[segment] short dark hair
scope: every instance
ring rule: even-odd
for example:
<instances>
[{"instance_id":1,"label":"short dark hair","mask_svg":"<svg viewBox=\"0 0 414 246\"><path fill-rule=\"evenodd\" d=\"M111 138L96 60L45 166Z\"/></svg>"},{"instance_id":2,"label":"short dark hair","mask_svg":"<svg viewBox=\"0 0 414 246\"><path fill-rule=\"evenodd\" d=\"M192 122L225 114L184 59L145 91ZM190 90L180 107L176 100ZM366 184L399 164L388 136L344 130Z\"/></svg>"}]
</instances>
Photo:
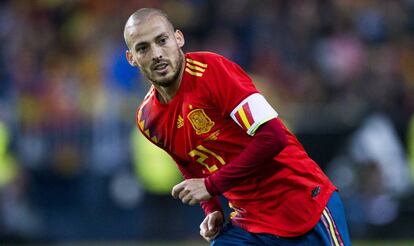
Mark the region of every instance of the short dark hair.
<instances>
[{"instance_id":1,"label":"short dark hair","mask_svg":"<svg viewBox=\"0 0 414 246\"><path fill-rule=\"evenodd\" d=\"M166 21L170 29L173 31L175 30L174 26L167 14L163 11L159 9L151 8L141 8L134 12L128 19L125 25L124 30L124 38L126 43L129 48L130 46L129 40L126 33L126 29L127 29L129 25L127 24L132 23L136 23L134 22L145 20L150 17L156 15L154 16L159 16L163 17Z\"/></svg>"}]
</instances>

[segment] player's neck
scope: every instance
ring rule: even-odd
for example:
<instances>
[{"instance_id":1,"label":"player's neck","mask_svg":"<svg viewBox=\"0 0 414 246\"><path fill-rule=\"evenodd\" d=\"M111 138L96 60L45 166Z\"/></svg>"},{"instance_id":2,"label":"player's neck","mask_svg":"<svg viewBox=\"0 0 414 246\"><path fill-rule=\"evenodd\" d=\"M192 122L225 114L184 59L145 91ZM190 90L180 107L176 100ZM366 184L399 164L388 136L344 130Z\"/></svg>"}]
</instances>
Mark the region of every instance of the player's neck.
<instances>
[{"instance_id":1,"label":"player's neck","mask_svg":"<svg viewBox=\"0 0 414 246\"><path fill-rule=\"evenodd\" d=\"M157 97L160 102L164 104L168 104L174 97L177 93L179 91L182 79L184 68L184 64L183 64L179 75L172 85L167 87L160 86L154 85L156 90L157 90Z\"/></svg>"},{"instance_id":2,"label":"player's neck","mask_svg":"<svg viewBox=\"0 0 414 246\"><path fill-rule=\"evenodd\" d=\"M156 86L155 87L157 91L157 97L159 101L163 104L168 104L174 97L177 94L179 87L180 82L178 81L172 85L168 87Z\"/></svg>"}]
</instances>

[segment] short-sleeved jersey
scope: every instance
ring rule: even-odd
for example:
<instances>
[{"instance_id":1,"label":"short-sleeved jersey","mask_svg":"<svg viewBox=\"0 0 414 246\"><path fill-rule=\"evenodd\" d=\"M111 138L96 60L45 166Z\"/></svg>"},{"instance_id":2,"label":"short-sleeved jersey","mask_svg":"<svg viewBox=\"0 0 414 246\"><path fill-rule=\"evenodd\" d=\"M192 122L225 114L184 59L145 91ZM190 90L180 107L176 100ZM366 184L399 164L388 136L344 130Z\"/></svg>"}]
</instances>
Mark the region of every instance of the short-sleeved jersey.
<instances>
[{"instance_id":1,"label":"short-sleeved jersey","mask_svg":"<svg viewBox=\"0 0 414 246\"><path fill-rule=\"evenodd\" d=\"M206 52L186 53L185 66L179 90L167 105L159 102L155 88L151 88L137 111L137 123L139 128L148 139L166 151L175 159L181 170L193 177L205 177L218 171L242 152L251 141L256 130L263 123L278 116L256 89L250 77L236 64L217 54ZM242 182L224 193L234 211L232 218L233 223L253 233L268 233L285 237L297 236L307 232L315 226L335 187L324 174L319 167L307 154L293 134L282 125L288 137L288 145L268 163L264 164Z\"/></svg>"}]
</instances>

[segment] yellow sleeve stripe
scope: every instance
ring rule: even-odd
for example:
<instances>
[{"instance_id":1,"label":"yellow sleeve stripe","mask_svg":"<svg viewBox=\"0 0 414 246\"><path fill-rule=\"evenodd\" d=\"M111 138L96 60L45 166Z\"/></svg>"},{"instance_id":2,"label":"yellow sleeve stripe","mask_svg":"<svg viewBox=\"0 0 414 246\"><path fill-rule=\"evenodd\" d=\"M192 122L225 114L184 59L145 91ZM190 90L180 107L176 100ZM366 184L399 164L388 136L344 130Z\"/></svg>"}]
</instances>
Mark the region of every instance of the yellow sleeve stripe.
<instances>
[{"instance_id":1,"label":"yellow sleeve stripe","mask_svg":"<svg viewBox=\"0 0 414 246\"><path fill-rule=\"evenodd\" d=\"M334 242L335 246L340 246L340 245L336 236L333 225L332 223L333 223L330 218L326 211L326 210L327 209L323 210L323 215L327 221L328 223L329 228L331 236Z\"/></svg>"},{"instance_id":2,"label":"yellow sleeve stripe","mask_svg":"<svg viewBox=\"0 0 414 246\"><path fill-rule=\"evenodd\" d=\"M242 107L240 107L240 110L239 108L238 113L243 122L244 126L245 124L246 129L249 129L251 125L250 124L244 111Z\"/></svg>"},{"instance_id":3,"label":"yellow sleeve stripe","mask_svg":"<svg viewBox=\"0 0 414 246\"><path fill-rule=\"evenodd\" d=\"M194 70L201 71L199 72L204 72L205 70L205 69L198 66L194 66L188 63L186 63L186 66L191 69Z\"/></svg>"},{"instance_id":4,"label":"yellow sleeve stripe","mask_svg":"<svg viewBox=\"0 0 414 246\"><path fill-rule=\"evenodd\" d=\"M196 72L191 70L187 67L186 67L185 71L194 76L201 77L202 77L203 73Z\"/></svg>"},{"instance_id":5,"label":"yellow sleeve stripe","mask_svg":"<svg viewBox=\"0 0 414 246\"><path fill-rule=\"evenodd\" d=\"M208 65L204 63L202 63L198 61L193 60L189 58L186 58L186 61L192 64L197 65L204 68L207 68Z\"/></svg>"}]
</instances>

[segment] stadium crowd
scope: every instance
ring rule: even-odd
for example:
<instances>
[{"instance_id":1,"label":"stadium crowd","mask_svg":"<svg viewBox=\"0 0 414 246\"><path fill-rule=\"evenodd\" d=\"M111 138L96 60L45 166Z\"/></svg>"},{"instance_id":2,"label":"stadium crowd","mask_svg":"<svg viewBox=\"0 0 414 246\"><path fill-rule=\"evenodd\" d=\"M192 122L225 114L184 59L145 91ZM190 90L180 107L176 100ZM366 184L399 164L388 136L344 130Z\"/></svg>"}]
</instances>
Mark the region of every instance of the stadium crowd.
<instances>
[{"instance_id":1,"label":"stadium crowd","mask_svg":"<svg viewBox=\"0 0 414 246\"><path fill-rule=\"evenodd\" d=\"M282 1L224 0L150 0L100 1L96 0L56 1L41 0L37 1L9 0L0 2L0 149L0 242L129 239L184 239L196 233L202 210L196 208L183 208L166 194L151 194L151 188L145 187L135 173L131 132L135 132L135 109L148 88L138 72L127 64L122 32L127 17L139 7L155 7L164 9L186 37L185 51L207 50L219 53L235 61L248 71L275 108L301 140L313 158L321 165L341 191L349 218L350 231L352 238L409 237L414 217L412 183L414 176L414 0L389 1L371 0L327 1L286 0ZM183 221L169 221L178 213L183 217Z\"/></svg>"}]
</instances>

